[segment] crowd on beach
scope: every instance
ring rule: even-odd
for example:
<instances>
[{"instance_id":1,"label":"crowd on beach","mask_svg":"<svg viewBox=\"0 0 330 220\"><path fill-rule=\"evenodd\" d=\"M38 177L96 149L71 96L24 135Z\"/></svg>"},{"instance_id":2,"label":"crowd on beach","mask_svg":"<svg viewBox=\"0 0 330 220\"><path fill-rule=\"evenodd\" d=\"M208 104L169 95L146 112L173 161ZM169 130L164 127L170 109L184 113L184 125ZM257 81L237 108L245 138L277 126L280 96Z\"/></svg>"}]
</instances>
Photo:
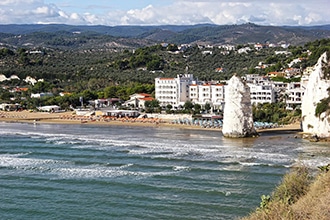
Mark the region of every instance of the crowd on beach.
<instances>
[{"instance_id":1,"label":"crowd on beach","mask_svg":"<svg viewBox=\"0 0 330 220\"><path fill-rule=\"evenodd\" d=\"M63 115L58 119L67 120L81 121L81 123L94 122L96 121L101 122L109 122L113 121L122 122L128 122L132 123L136 122L141 123L151 123L158 124L163 122L165 122L158 118L139 118L125 117L105 116L88 116L70 115Z\"/></svg>"}]
</instances>

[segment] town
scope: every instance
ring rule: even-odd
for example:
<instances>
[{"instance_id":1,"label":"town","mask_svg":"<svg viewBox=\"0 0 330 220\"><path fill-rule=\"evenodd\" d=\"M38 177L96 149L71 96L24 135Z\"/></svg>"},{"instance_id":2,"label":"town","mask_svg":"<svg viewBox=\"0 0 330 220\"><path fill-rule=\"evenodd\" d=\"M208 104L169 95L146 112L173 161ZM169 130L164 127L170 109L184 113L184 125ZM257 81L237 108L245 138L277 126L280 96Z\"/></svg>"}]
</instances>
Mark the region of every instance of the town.
<instances>
[{"instance_id":1,"label":"town","mask_svg":"<svg viewBox=\"0 0 330 220\"><path fill-rule=\"evenodd\" d=\"M108 97L102 96L102 91L99 96L91 95L56 89L57 93L45 89L48 79L38 79L31 76L21 79L16 75L6 76L4 74L0 75L0 81L4 84L2 88L3 92L0 105L0 110L7 111L14 111L26 109L49 112L75 111L77 115L90 114L97 109L100 115L120 115L117 110L126 111L123 116L137 117L142 114L151 113L175 114L184 113L196 115L207 115L222 116L225 103L225 94L228 77L236 73L224 67L216 67L213 72L219 75L228 75L227 79L216 79L202 80L195 76L194 70L186 66L184 70L175 77L154 77L153 92L149 88L149 93L141 92L128 94L126 99L114 96ZM242 46L226 45L215 46L205 45L198 45L197 49L202 57L212 56L219 52L224 58L234 53L236 57L258 54L264 51L271 52L267 59L259 60L250 73L240 74L245 83L249 86L251 102L256 110L261 109L264 104L274 104L278 103L288 112L293 111L295 115L299 117L302 100L309 76L313 70L313 66L306 66L306 61L314 52L301 49L300 57L292 56L292 51L296 48L284 43L274 44L269 43L265 44L256 43ZM169 48L168 53L176 56L187 57L186 52L195 47L191 45L175 45L163 43L154 48ZM272 60L278 61L277 57L290 61L276 72ZM289 123L293 121L279 121L277 117L269 118L263 116L255 119L271 122ZM154 74L165 75L164 70L151 70L140 67L138 71L150 72ZM36 50L25 50L25 54L32 56L42 56L43 52ZM16 82L20 85L24 84L28 86L15 86L9 81ZM94 93L90 89L87 93ZM63 106L63 99L67 100ZM56 97L63 97L62 100ZM37 93L34 91L43 91Z\"/></svg>"}]
</instances>

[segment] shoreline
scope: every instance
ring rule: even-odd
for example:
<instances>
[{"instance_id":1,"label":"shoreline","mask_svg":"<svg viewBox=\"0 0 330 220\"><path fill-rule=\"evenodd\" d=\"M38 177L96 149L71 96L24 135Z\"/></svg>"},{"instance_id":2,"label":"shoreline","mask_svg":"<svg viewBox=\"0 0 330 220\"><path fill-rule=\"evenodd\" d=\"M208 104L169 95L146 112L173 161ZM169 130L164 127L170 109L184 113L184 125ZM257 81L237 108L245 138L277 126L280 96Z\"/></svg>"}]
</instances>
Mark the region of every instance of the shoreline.
<instances>
[{"instance_id":1,"label":"shoreline","mask_svg":"<svg viewBox=\"0 0 330 220\"><path fill-rule=\"evenodd\" d=\"M220 131L221 133L221 128L212 128L186 124L173 124L170 120L158 119L146 118L148 119L137 119L133 120L119 119L115 119L108 120L101 117L97 118L88 117L80 116L79 117L74 115L73 112L52 113L42 112L30 112L26 111L16 112L10 112L0 111L0 122L17 123L22 123L45 124L84 124L89 125L112 126L123 126L146 127L170 127L180 129L200 130L215 131ZM300 127L300 123L296 123L274 128L257 129L257 133L294 133L298 134L302 133Z\"/></svg>"}]
</instances>

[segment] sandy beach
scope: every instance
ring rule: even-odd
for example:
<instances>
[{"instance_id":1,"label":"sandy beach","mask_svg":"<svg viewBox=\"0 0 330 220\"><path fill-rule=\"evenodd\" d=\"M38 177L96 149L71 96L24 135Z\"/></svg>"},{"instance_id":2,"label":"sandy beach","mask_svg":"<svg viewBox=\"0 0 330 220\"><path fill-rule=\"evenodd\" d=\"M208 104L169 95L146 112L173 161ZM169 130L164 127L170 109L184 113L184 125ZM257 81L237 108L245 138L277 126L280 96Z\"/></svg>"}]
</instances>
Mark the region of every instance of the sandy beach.
<instances>
[{"instance_id":1,"label":"sandy beach","mask_svg":"<svg viewBox=\"0 0 330 220\"><path fill-rule=\"evenodd\" d=\"M151 127L164 126L182 129L189 129L206 130L221 131L221 128L205 128L200 126L184 124L175 124L168 120L151 118L139 119L115 118L104 117L100 116L78 116L73 112L50 113L46 112L32 112L26 111L14 112L10 112L0 111L0 121L6 122L27 123L44 123L67 124L85 124L116 126L149 126ZM276 132L285 131L300 132L300 123L295 124L285 125L279 127L273 128L262 129L256 130L260 133L265 132Z\"/></svg>"}]
</instances>

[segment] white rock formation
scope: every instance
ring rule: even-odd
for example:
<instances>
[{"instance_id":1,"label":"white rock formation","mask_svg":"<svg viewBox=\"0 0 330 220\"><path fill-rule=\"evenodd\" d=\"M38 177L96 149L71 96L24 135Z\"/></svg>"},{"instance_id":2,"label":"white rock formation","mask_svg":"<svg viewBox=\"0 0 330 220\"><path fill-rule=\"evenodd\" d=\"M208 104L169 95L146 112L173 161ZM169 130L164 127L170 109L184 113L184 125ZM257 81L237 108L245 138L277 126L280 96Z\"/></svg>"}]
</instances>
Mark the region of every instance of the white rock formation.
<instances>
[{"instance_id":1,"label":"white rock formation","mask_svg":"<svg viewBox=\"0 0 330 220\"><path fill-rule=\"evenodd\" d=\"M258 135L254 127L253 121L251 100L250 99L250 88L244 83L240 77L234 75L228 82L225 91L225 101L223 125L222 132L225 137L237 138L250 137L257 136Z\"/></svg>"},{"instance_id":2,"label":"white rock formation","mask_svg":"<svg viewBox=\"0 0 330 220\"><path fill-rule=\"evenodd\" d=\"M316 135L319 137L330 137L330 116L323 112L319 117L315 116L315 111L317 104L323 99L328 97L328 92L327 90L330 86L330 80L325 79L324 74L322 68L325 65L329 65L328 62L326 53L324 53L319 59L317 63L314 67L313 71L310 75L304 95L302 99L302 128L304 132Z\"/></svg>"}]
</instances>

